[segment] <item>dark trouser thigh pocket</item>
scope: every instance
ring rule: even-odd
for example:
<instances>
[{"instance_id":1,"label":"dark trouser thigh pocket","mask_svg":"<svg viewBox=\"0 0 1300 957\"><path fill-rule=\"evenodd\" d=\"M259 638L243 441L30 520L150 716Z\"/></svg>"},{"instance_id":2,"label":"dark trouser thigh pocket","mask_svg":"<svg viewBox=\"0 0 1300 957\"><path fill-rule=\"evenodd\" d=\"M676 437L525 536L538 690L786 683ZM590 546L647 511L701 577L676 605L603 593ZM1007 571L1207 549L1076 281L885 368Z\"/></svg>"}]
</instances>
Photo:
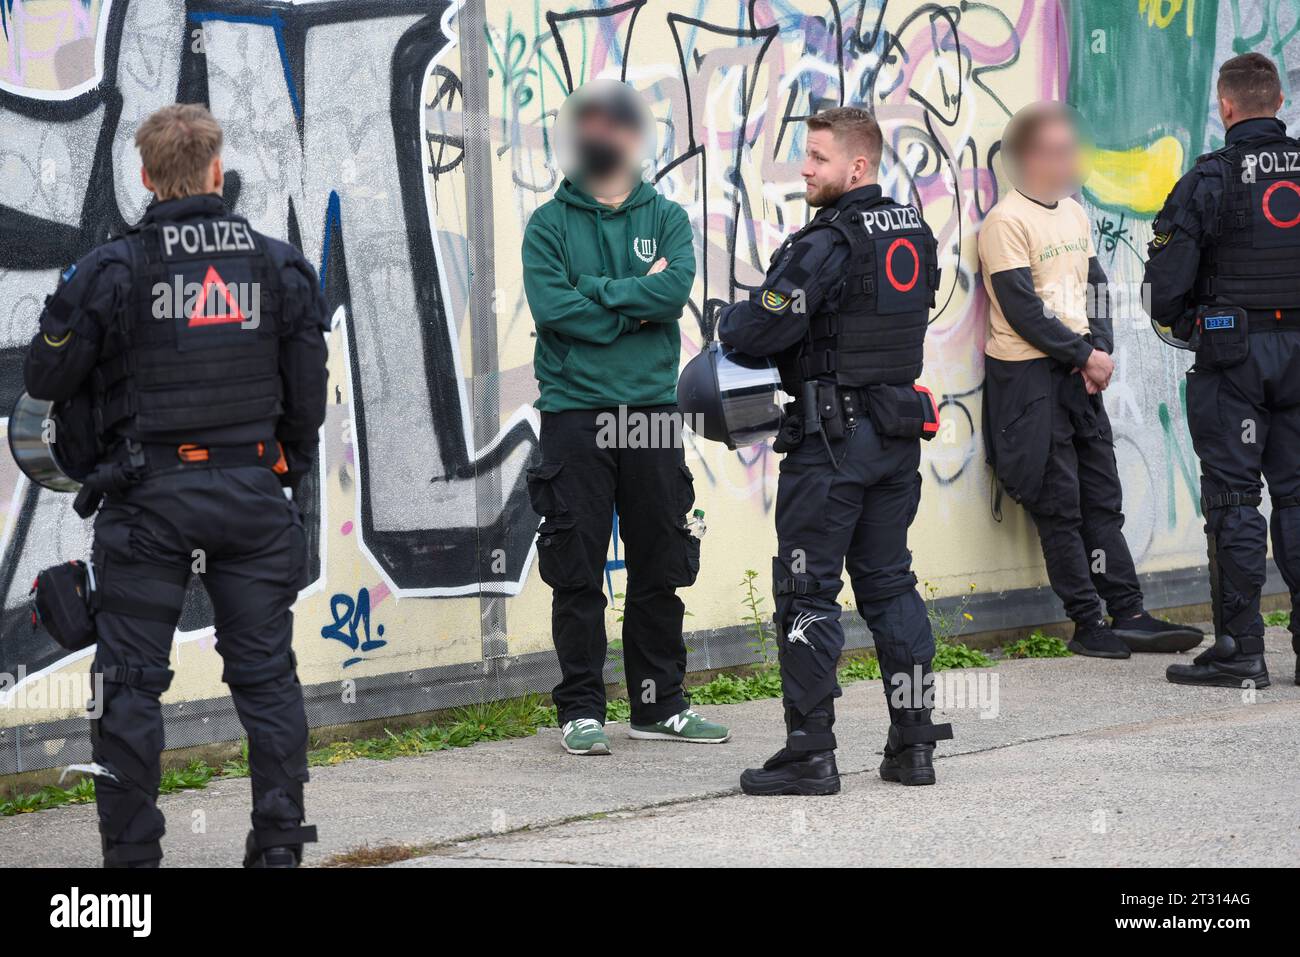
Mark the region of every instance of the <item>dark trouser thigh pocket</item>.
<instances>
[{"instance_id":1,"label":"dark trouser thigh pocket","mask_svg":"<svg viewBox=\"0 0 1300 957\"><path fill-rule=\"evenodd\" d=\"M545 583L555 589L572 589L582 587L586 578L582 570L583 557L575 524L572 519L547 519L539 527L537 541L538 567L540 576Z\"/></svg>"},{"instance_id":2,"label":"dark trouser thigh pocket","mask_svg":"<svg viewBox=\"0 0 1300 957\"><path fill-rule=\"evenodd\" d=\"M688 587L694 584L699 574L701 554L701 541L684 528L679 529L680 543L675 543L676 560L673 564L668 582L671 587L676 588Z\"/></svg>"}]
</instances>

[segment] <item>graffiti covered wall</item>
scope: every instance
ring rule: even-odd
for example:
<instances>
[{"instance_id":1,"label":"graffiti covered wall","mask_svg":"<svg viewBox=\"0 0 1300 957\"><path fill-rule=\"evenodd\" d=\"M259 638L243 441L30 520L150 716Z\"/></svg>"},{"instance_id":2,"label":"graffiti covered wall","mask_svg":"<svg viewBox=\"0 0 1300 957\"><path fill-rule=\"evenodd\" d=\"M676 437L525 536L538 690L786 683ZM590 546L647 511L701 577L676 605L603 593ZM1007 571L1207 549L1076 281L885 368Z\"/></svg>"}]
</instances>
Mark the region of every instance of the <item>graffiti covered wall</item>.
<instances>
[{"instance_id":1,"label":"graffiti covered wall","mask_svg":"<svg viewBox=\"0 0 1300 957\"><path fill-rule=\"evenodd\" d=\"M717 309L756 286L771 252L807 215L798 174L805 116L828 105L869 104L886 131L882 183L894 197L919 204L939 239L944 282L932 318L925 377L952 425L923 452L924 495L913 538L917 572L943 594L1020 592L1045 579L1030 523L1014 505L995 523L978 427L987 303L977 276L975 233L1002 188L999 137L1010 113L1036 98L1070 99L1095 123L1102 149L1084 195L1100 255L1113 281L1139 280L1152 217L1169 186L1197 154L1222 142L1212 98L1214 68L1232 53L1254 48L1281 60L1289 99L1300 68L1300 4L1263 0L1113 0L1089 4L1034 0L952 4L815 0L759 0L746 4L675 0L577 3L423 0L0 0L0 409L21 390L21 355L60 268L141 215L147 201L131 139L150 111L173 100L207 102L224 124L228 200L261 231L295 242L318 267L332 307L331 398L318 473L305 492L316 576L297 606L296 646L303 684L335 690L344 679L410 686L355 717L418 710L548 683L506 676L512 664L549 649L549 594L532 567L533 516L522 474L537 445L532 324L523 296L518 249L526 220L558 185L549 133L558 107L570 88L595 77L625 78L648 98L657 122L656 186L688 211L697 235L698 280L682 323L683 361L698 350ZM1117 324L1117 372L1108 398L1126 490L1129 540L1145 574L1197 567L1203 560L1196 475L1180 388L1186 361L1131 319ZM687 449L709 527L700 582L683 594L697 635L738 624L744 570L769 568L777 459L764 447L733 452L702 442ZM26 675L0 695L86 669L86 654L70 658L27 623L27 585L42 566L87 552L88 531L64 496L33 488L3 456L0 491L7 504L0 562L0 673ZM169 707L222 698L206 597L194 587L177 638ZM0 708L0 729L67 718L73 709ZM624 577L617 538L610 543L607 585L615 605ZM436 693L460 680L481 682L460 698ZM313 714L314 723L337 723L338 710ZM63 739L43 737L51 763Z\"/></svg>"}]
</instances>

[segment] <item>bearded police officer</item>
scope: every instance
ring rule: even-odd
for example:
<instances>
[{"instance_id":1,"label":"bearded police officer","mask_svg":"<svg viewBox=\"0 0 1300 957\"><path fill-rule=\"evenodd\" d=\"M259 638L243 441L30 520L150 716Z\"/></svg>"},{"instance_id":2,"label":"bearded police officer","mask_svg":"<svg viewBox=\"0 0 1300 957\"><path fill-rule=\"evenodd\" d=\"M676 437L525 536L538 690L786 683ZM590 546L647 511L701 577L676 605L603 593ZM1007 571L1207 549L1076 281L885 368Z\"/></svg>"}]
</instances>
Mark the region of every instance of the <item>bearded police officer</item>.
<instances>
[{"instance_id":1,"label":"bearded police officer","mask_svg":"<svg viewBox=\"0 0 1300 957\"><path fill-rule=\"evenodd\" d=\"M1292 644L1298 656L1296 680L1300 684L1300 462L1300 144L1275 116L1284 101L1277 67L1263 55L1250 53L1227 60L1221 68L1217 88L1219 110L1226 131L1224 148L1200 157L1174 188L1156 219L1145 276L1152 320L1167 341L1196 351L1196 362L1187 375L1188 422L1202 472L1202 502L1208 546L1215 643L1190 664L1169 666L1167 679L1178 684L1263 687L1270 683L1265 662L1260 597L1266 573L1267 525L1260 513L1262 472L1271 498L1274 559L1290 591Z\"/></svg>"},{"instance_id":2,"label":"bearded police officer","mask_svg":"<svg viewBox=\"0 0 1300 957\"><path fill-rule=\"evenodd\" d=\"M776 512L778 551L772 565L787 732L786 745L761 768L744 771L740 783L747 794L834 794L840 789L833 732L836 668L844 640L837 597L846 560L859 612L871 629L883 675L891 723L880 772L883 779L911 785L935 783L932 757L935 741L951 737L950 725L932 725L929 688L934 641L924 605L916 589L906 537L920 498L920 439L938 431L938 414L931 398L914 384L921 371L928 314L938 283L936 242L916 207L893 202L876 183L882 148L881 129L867 110L835 107L809 118L804 176L807 202L820 211L778 250L761 289L721 312L719 335L724 344L750 356L775 356L786 391L795 397L773 448L782 453Z\"/></svg>"},{"instance_id":3,"label":"bearded police officer","mask_svg":"<svg viewBox=\"0 0 1300 957\"><path fill-rule=\"evenodd\" d=\"M222 201L221 129L206 108L174 104L146 118L135 137L143 162L142 181L155 198L139 225L70 266L47 304L26 358L25 381L31 397L66 402L87 393L102 454L79 495L77 509L86 518L97 509L91 565L96 589L94 674L102 675L101 716L91 724L97 802L105 865L149 867L159 864L165 819L156 806L164 732L159 699L171 683L170 650L191 570L201 574L214 608L217 651L248 741L253 803L245 866L295 867L316 829L302 825L308 727L291 644L293 603L307 573L306 544L301 514L282 489L295 489L312 465L325 412L327 314L316 273L296 248L254 232L245 220L228 212Z\"/></svg>"}]
</instances>

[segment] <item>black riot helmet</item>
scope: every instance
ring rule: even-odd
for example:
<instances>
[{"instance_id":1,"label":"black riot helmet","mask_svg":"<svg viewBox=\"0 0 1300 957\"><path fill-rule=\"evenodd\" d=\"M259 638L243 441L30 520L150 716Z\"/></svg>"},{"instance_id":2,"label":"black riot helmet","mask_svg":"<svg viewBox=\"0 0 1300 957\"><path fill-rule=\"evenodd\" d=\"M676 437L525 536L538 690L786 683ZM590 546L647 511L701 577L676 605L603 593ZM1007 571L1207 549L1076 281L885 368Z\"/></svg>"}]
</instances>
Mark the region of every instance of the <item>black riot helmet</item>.
<instances>
[{"instance_id":1,"label":"black riot helmet","mask_svg":"<svg viewBox=\"0 0 1300 957\"><path fill-rule=\"evenodd\" d=\"M688 416L687 423L698 434L707 439L725 443L729 449L761 443L777 434L782 416L779 372L770 359L750 357L730 350L716 342L709 342L704 349L687 363L680 374L677 391L679 410Z\"/></svg>"},{"instance_id":2,"label":"black riot helmet","mask_svg":"<svg viewBox=\"0 0 1300 957\"><path fill-rule=\"evenodd\" d=\"M8 442L12 456L23 473L34 482L54 491L76 492L96 463L97 449L89 394L84 391L66 402L55 402L34 399L25 392L20 395L10 415L8 423Z\"/></svg>"}]
</instances>

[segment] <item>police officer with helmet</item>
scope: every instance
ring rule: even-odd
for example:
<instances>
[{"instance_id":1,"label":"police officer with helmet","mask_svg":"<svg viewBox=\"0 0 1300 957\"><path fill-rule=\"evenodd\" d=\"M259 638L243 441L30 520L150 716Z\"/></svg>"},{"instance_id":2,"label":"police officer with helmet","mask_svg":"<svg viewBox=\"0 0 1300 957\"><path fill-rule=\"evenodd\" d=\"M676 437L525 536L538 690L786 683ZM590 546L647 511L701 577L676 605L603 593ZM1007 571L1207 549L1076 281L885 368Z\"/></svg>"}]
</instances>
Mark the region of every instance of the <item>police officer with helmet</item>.
<instances>
[{"instance_id":1,"label":"police officer with helmet","mask_svg":"<svg viewBox=\"0 0 1300 957\"><path fill-rule=\"evenodd\" d=\"M1175 186L1155 220L1145 275L1153 324L1169 344L1196 351L1195 365L1187 373L1188 424L1202 469L1201 501L1207 535L1215 643L1190 664L1169 666L1166 677L1173 683L1212 686L1268 685L1259 597L1266 577L1267 524L1259 511L1264 477L1271 497L1274 559L1290 591L1292 643L1298 657L1296 680L1300 685L1300 490L1300 143L1289 135L1276 114L1284 101L1277 67L1260 53L1246 53L1223 63L1216 91L1225 131L1225 147L1200 157Z\"/></svg>"},{"instance_id":2,"label":"police officer with helmet","mask_svg":"<svg viewBox=\"0 0 1300 957\"><path fill-rule=\"evenodd\" d=\"M100 455L77 500L83 518L96 511L92 557L93 625L85 644L98 640L92 672L102 676L101 716L91 723L97 802L105 866L157 867L165 821L157 806L164 732L159 699L171 684L170 653L191 570L200 574L214 606L217 653L248 740L253 806L244 864L256 867L296 867L316 830L302 824L308 726L291 643L291 607L307 575L306 539L299 509L287 496L311 470L326 406L328 316L316 273L295 247L259 234L222 203L221 128L202 105L173 105L153 113L136 132L144 184L155 196L140 224L71 265L47 303L26 358L24 379L31 398L87 408Z\"/></svg>"},{"instance_id":3,"label":"police officer with helmet","mask_svg":"<svg viewBox=\"0 0 1300 957\"><path fill-rule=\"evenodd\" d=\"M780 247L760 289L720 313L719 336L725 346L751 356L775 356L785 391L796 398L788 407L773 449L782 453L776 510L778 552L772 563L787 734L786 745L760 768L745 771L740 782L747 795L832 794L840 790L833 731L837 665L844 641L837 598L846 561L859 611L871 629L884 679L891 724L880 772L883 779L909 785L932 784L934 742L951 737L951 726L932 724L929 689L934 640L924 604L917 591L906 537L920 498L920 441L938 431L938 413L930 394L914 384L922 369L925 333L938 282L936 241L917 208L886 197L876 181L882 149L881 130L868 110L846 107L825 110L809 118L805 164L806 199L818 214Z\"/></svg>"}]
</instances>

